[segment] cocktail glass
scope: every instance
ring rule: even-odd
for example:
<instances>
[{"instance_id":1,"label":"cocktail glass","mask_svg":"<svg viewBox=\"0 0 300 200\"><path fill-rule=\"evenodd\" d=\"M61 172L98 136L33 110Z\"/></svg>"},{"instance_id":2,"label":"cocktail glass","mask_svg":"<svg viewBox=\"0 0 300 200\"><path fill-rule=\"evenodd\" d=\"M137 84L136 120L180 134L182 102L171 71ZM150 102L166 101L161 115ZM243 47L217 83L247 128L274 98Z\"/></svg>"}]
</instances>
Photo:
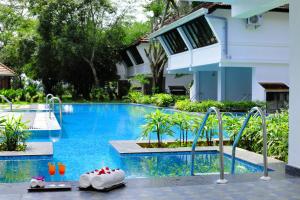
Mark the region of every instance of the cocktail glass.
<instances>
[{"instance_id":1,"label":"cocktail glass","mask_svg":"<svg viewBox=\"0 0 300 200\"><path fill-rule=\"evenodd\" d=\"M50 176L51 184L48 186L53 187L57 186L53 183L52 184L53 176L54 176L56 171L55 164L49 163L48 164L48 171Z\"/></svg>"},{"instance_id":2,"label":"cocktail glass","mask_svg":"<svg viewBox=\"0 0 300 200\"><path fill-rule=\"evenodd\" d=\"M60 163L58 163L58 170L61 177L61 180L63 180L63 176L64 176L66 170L66 166L64 164ZM64 187L65 185L66 184L62 183L58 185L61 187Z\"/></svg>"}]
</instances>

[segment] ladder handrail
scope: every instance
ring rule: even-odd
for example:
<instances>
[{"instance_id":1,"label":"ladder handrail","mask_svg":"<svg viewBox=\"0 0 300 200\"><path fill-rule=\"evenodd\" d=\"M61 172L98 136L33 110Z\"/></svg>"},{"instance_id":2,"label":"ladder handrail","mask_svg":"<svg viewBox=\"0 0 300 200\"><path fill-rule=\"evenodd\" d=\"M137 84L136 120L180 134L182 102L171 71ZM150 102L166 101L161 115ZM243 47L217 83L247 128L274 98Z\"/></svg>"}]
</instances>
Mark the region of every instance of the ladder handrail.
<instances>
[{"instance_id":1,"label":"ladder handrail","mask_svg":"<svg viewBox=\"0 0 300 200\"><path fill-rule=\"evenodd\" d=\"M58 97L52 97L49 101L49 118L51 118L51 105L50 105L52 102L52 109L54 114L54 102L56 99L59 103L59 107L60 119L60 124L62 127L62 102L60 98Z\"/></svg>"},{"instance_id":2,"label":"ladder handrail","mask_svg":"<svg viewBox=\"0 0 300 200\"><path fill-rule=\"evenodd\" d=\"M224 184L228 182L225 178L224 173L224 156L223 137L223 131L222 116L218 108L214 107L210 107L207 111L201 126L198 132L198 133L195 137L193 142L191 154L191 175L194 176L194 168L195 152L196 146L201 133L203 133L202 132L210 114L214 112L217 116L218 120L219 138L219 143L220 163L220 179L218 180L217 181L218 184Z\"/></svg>"},{"instance_id":3,"label":"ladder handrail","mask_svg":"<svg viewBox=\"0 0 300 200\"><path fill-rule=\"evenodd\" d=\"M258 113L262 120L263 138L263 155L264 169L264 173L263 177L260 178L263 180L270 180L270 178L268 175L268 170L267 151L267 134L266 123L265 114L260 107L253 107L248 114L247 118L244 121L243 125L234 141L232 149L232 162L231 171L232 175L234 173L235 165L235 156L236 148L241 137L250 119L253 115L253 114Z\"/></svg>"},{"instance_id":4,"label":"ladder handrail","mask_svg":"<svg viewBox=\"0 0 300 200\"><path fill-rule=\"evenodd\" d=\"M8 103L10 107L10 111L12 111L12 102L7 99L4 95L0 95L0 97Z\"/></svg>"},{"instance_id":5,"label":"ladder handrail","mask_svg":"<svg viewBox=\"0 0 300 200\"><path fill-rule=\"evenodd\" d=\"M49 97L53 98L54 96L54 95L50 93L46 95L46 105L49 105Z\"/></svg>"}]
</instances>

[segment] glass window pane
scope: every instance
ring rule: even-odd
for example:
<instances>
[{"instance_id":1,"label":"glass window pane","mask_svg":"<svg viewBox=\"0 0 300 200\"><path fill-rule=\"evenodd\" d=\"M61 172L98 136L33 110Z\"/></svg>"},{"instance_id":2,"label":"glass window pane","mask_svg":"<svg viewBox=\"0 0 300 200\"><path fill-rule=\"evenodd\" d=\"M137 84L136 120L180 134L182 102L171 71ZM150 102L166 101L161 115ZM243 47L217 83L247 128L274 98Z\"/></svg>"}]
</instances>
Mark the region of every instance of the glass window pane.
<instances>
[{"instance_id":1,"label":"glass window pane","mask_svg":"<svg viewBox=\"0 0 300 200\"><path fill-rule=\"evenodd\" d=\"M133 66L133 64L126 52L123 52L121 55L121 56L123 60L127 66L128 67Z\"/></svg>"},{"instance_id":2,"label":"glass window pane","mask_svg":"<svg viewBox=\"0 0 300 200\"><path fill-rule=\"evenodd\" d=\"M175 54L183 52L188 50L187 46L186 45L180 35L176 28L163 34L162 37L163 37L166 44L170 49L171 50L170 52L171 54Z\"/></svg>"},{"instance_id":3,"label":"glass window pane","mask_svg":"<svg viewBox=\"0 0 300 200\"><path fill-rule=\"evenodd\" d=\"M144 62L136 47L137 46L133 46L129 47L128 51L129 51L133 58L135 63L136 64L138 65L144 63Z\"/></svg>"},{"instance_id":4,"label":"glass window pane","mask_svg":"<svg viewBox=\"0 0 300 200\"><path fill-rule=\"evenodd\" d=\"M217 39L207 21L205 17L203 16L201 16L187 23L182 26L191 43L196 45L192 45L194 49L196 48L200 48L202 47L211 45L217 43Z\"/></svg>"},{"instance_id":5,"label":"glass window pane","mask_svg":"<svg viewBox=\"0 0 300 200\"><path fill-rule=\"evenodd\" d=\"M183 27L183 30L187 37L193 48L197 48L197 44L193 41L196 40L198 39L194 37L196 36L190 31L190 30L185 27Z\"/></svg>"}]
</instances>

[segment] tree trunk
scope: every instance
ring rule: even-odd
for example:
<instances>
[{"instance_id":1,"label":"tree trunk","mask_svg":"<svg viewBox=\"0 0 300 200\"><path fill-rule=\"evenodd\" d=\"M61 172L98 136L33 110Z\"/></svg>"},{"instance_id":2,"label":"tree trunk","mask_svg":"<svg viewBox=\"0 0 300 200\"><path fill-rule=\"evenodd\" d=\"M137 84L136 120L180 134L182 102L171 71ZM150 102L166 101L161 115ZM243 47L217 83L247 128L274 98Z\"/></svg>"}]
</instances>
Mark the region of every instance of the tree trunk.
<instances>
[{"instance_id":1,"label":"tree trunk","mask_svg":"<svg viewBox=\"0 0 300 200\"><path fill-rule=\"evenodd\" d=\"M92 71L93 77L94 77L95 87L99 87L100 83L97 75L97 72L93 63L92 61L90 64L89 62L90 67Z\"/></svg>"},{"instance_id":2,"label":"tree trunk","mask_svg":"<svg viewBox=\"0 0 300 200\"><path fill-rule=\"evenodd\" d=\"M157 132L155 133L157 133L158 147L162 147L161 146L160 133L159 128L157 125Z\"/></svg>"},{"instance_id":3,"label":"tree trunk","mask_svg":"<svg viewBox=\"0 0 300 200\"><path fill-rule=\"evenodd\" d=\"M90 67L91 68L94 79L95 86L96 88L100 86L100 82L98 78L96 69L94 65L94 59L95 53L95 49L92 49L91 56L90 60L89 58L88 60L87 58L83 56L83 59L87 62Z\"/></svg>"},{"instance_id":4,"label":"tree trunk","mask_svg":"<svg viewBox=\"0 0 300 200\"><path fill-rule=\"evenodd\" d=\"M84 57L83 58L88 64L90 66L93 76L96 89L98 86L99 88L100 82L98 78L96 69L94 65L93 60L94 56L92 56L92 58L90 60Z\"/></svg>"}]
</instances>

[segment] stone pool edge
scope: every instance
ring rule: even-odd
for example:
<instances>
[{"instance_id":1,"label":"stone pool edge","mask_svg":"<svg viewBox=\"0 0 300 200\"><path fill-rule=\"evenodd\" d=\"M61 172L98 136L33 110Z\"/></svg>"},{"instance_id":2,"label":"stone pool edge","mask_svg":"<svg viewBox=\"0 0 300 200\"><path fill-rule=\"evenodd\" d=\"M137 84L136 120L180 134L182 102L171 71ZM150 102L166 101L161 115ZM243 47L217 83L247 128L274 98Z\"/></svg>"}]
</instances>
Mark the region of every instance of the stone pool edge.
<instances>
[{"instance_id":1,"label":"stone pool edge","mask_svg":"<svg viewBox=\"0 0 300 200\"><path fill-rule=\"evenodd\" d=\"M53 146L52 142L27 142L27 147L26 151L0 151L0 160L1 158L1 157L5 157L26 156L53 156Z\"/></svg>"},{"instance_id":2,"label":"stone pool edge","mask_svg":"<svg viewBox=\"0 0 300 200\"><path fill-rule=\"evenodd\" d=\"M145 141L125 140L112 140L114 141L109 141L109 142L114 149L120 154L130 154L157 153L165 153L186 152L190 152L191 148L190 147L168 148L144 148L139 145L139 143L145 143ZM236 158L252 163L258 165L263 165L263 156L259 154L243 149L239 148L238 148L236 148ZM285 166L284 162L273 158L268 156L268 160L269 168L282 171L282 170ZM196 147L196 151L219 151L219 147L217 146L205 146L201 147ZM232 146L224 146L224 153L231 156L232 154Z\"/></svg>"}]
</instances>

